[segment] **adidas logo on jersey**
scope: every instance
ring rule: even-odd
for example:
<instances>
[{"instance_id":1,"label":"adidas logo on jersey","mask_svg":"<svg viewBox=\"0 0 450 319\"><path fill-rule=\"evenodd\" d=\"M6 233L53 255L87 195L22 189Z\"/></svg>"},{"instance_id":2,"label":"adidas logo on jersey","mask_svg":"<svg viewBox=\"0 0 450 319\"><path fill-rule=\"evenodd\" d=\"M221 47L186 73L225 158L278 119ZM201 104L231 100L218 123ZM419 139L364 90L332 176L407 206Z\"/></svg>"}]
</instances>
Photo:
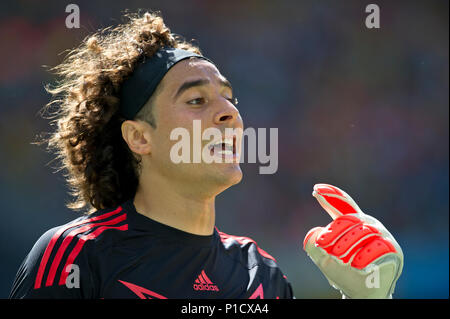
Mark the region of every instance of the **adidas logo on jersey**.
<instances>
[{"instance_id":1,"label":"adidas logo on jersey","mask_svg":"<svg viewBox=\"0 0 450 319\"><path fill-rule=\"evenodd\" d=\"M219 289L216 284L215 286L213 283L207 276L204 270L203 269L201 273L195 281L193 285L193 289L197 291L204 291L202 290L211 291L219 291Z\"/></svg>"}]
</instances>

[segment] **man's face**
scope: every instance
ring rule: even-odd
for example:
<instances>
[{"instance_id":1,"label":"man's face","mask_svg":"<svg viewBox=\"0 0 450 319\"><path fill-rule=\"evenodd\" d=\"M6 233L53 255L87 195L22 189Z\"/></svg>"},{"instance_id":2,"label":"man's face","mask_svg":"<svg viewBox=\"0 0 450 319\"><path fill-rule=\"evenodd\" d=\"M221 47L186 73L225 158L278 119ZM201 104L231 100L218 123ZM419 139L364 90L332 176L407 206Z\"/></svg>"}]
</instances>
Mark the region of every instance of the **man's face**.
<instances>
[{"instance_id":1,"label":"man's face","mask_svg":"<svg viewBox=\"0 0 450 319\"><path fill-rule=\"evenodd\" d=\"M177 187L185 185L190 192L202 192L209 195L216 195L241 180L242 172L239 166L239 160L241 133L236 139L231 138L233 142L232 153L223 151L225 144L219 147L209 147L212 141L217 139L212 137L208 140L198 140L201 146L200 150L194 147L194 120L199 120L201 124L201 135L206 128L216 128L222 133L221 137L229 143L230 139L226 134L226 128L239 129L242 133L243 125L241 116L233 103L233 92L230 84L214 65L204 60L196 58L182 61L173 66L165 76L161 82L153 100L153 114L157 128L151 128L151 154L147 159L149 171L153 174L158 174L174 183ZM173 129L184 128L189 132L190 139L189 143L190 163L174 163L170 155L172 146L179 140L169 140ZM208 154L222 159L220 163L214 162L207 164L203 160L199 163L193 163L194 154L205 149L208 150ZM233 160L230 164L230 155ZM226 163L224 157L228 157Z\"/></svg>"}]
</instances>

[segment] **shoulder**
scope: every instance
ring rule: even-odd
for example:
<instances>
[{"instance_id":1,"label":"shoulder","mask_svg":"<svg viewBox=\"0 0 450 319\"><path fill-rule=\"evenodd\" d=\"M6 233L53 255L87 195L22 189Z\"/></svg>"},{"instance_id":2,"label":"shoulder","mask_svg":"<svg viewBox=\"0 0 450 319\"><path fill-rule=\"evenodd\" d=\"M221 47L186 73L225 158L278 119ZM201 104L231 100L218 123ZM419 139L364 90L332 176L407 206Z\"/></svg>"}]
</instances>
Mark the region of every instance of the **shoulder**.
<instances>
[{"instance_id":1,"label":"shoulder","mask_svg":"<svg viewBox=\"0 0 450 319\"><path fill-rule=\"evenodd\" d=\"M279 298L293 298L292 288L286 277L279 267L275 258L259 246L256 241L248 237L231 235L220 231L216 228L222 243L228 254L235 260L239 260L241 264L249 270L258 269L254 274L266 282L265 287L271 287L266 289L266 294L276 296Z\"/></svg>"},{"instance_id":2,"label":"shoulder","mask_svg":"<svg viewBox=\"0 0 450 319\"><path fill-rule=\"evenodd\" d=\"M94 241L103 240L106 233L124 231L128 229L126 214L121 206L111 209L100 210L89 215L82 216L65 224L53 228L44 233L36 242L31 250L23 262L16 276L14 286L25 286L32 290L65 285L68 275L71 270L73 265L77 265L83 279L90 280L90 266L86 256L88 255L88 250L92 248L84 244Z\"/></svg>"},{"instance_id":3,"label":"shoulder","mask_svg":"<svg viewBox=\"0 0 450 319\"><path fill-rule=\"evenodd\" d=\"M46 232L37 242L35 246L39 252L42 252L44 262L51 257L58 260L71 249L71 252L67 255L68 259L74 261L75 255L81 251L85 243L92 240L101 239L104 234L111 230L123 231L128 229L127 218L126 214L121 206L111 209L106 209L95 212L89 215L85 215L63 225L54 228Z\"/></svg>"},{"instance_id":4,"label":"shoulder","mask_svg":"<svg viewBox=\"0 0 450 319\"><path fill-rule=\"evenodd\" d=\"M238 250L249 258L248 262L252 263L252 261L260 263L261 261L269 266L276 267L276 259L258 245L256 241L249 237L232 235L220 231L216 228L220 237L222 243L226 249L230 251L234 251Z\"/></svg>"}]
</instances>

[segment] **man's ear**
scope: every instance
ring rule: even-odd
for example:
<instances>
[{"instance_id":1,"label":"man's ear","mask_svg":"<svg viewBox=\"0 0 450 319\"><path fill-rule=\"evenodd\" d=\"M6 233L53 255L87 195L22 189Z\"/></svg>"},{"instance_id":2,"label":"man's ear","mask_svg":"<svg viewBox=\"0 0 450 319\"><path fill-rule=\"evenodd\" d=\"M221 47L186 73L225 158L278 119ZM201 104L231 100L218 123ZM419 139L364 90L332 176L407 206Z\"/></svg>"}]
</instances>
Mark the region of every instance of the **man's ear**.
<instances>
[{"instance_id":1,"label":"man's ear","mask_svg":"<svg viewBox=\"0 0 450 319\"><path fill-rule=\"evenodd\" d=\"M127 120L122 123L121 128L122 136L125 141L132 152L141 155L146 155L151 154L151 136L150 125L143 121L139 120L137 121Z\"/></svg>"}]
</instances>

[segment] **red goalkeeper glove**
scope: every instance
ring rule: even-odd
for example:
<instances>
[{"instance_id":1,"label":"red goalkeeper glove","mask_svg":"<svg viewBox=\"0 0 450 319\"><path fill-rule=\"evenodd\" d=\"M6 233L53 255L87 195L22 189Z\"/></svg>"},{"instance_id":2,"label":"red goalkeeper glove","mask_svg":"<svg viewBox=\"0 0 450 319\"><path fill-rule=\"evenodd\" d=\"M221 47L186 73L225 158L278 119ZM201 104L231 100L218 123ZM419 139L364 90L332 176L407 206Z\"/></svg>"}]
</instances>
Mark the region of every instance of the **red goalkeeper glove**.
<instances>
[{"instance_id":1,"label":"red goalkeeper glove","mask_svg":"<svg viewBox=\"0 0 450 319\"><path fill-rule=\"evenodd\" d=\"M363 213L351 197L339 188L326 184L315 184L313 195L334 220L325 227L318 227L311 229L305 237L303 247L306 252L323 273L333 287L341 291L344 298L391 298L397 281L402 271L403 263L403 254L401 248L394 238L382 224L374 218Z\"/></svg>"}]
</instances>

